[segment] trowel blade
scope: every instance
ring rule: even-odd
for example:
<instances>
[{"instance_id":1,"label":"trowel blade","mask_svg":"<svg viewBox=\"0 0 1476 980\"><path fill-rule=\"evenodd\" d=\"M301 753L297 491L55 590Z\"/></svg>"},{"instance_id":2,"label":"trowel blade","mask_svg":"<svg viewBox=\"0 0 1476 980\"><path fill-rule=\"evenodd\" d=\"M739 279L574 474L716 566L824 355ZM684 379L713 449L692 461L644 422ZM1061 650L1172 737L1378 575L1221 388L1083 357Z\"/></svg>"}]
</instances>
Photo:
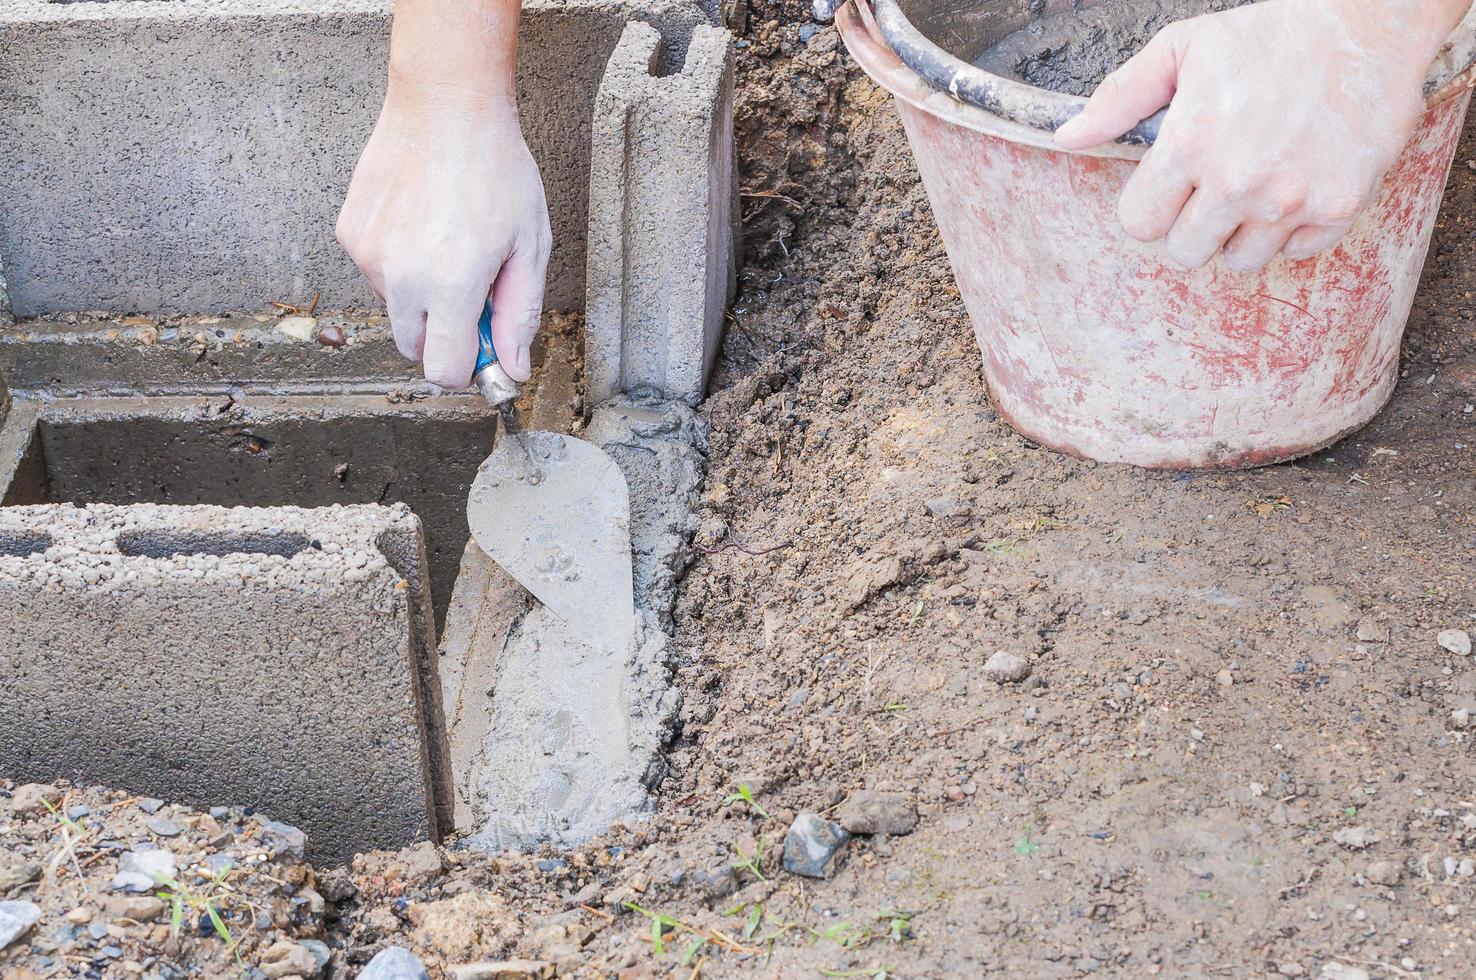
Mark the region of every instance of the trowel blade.
<instances>
[{"instance_id":1,"label":"trowel blade","mask_svg":"<svg viewBox=\"0 0 1476 980\"><path fill-rule=\"evenodd\" d=\"M472 536L482 550L579 635L604 650L619 652L627 648L634 632L634 620L629 495L626 480L614 461L598 447L574 437L548 432L528 431L500 438L478 472L469 495L467 517Z\"/></svg>"}]
</instances>

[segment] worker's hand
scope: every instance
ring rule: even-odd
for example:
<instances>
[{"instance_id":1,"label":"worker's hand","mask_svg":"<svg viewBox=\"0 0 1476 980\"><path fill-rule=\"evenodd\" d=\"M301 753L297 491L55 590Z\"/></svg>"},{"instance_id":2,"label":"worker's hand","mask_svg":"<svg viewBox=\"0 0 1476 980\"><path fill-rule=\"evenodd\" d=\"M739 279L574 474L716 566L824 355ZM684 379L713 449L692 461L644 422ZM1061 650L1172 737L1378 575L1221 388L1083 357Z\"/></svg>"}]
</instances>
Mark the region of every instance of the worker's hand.
<instances>
[{"instance_id":1,"label":"worker's hand","mask_svg":"<svg viewBox=\"0 0 1476 980\"><path fill-rule=\"evenodd\" d=\"M1236 271L1258 270L1282 250L1292 260L1304 259L1338 242L1375 194L1382 177L1403 149L1421 113L1423 81L1440 43L1454 24L1447 10L1436 18L1428 8L1450 0L1267 0L1259 3L1172 24L1101 84L1082 113L1058 129L1055 142L1065 149L1083 149L1114 139L1172 101L1157 139L1126 185L1119 203L1119 218L1130 236L1146 242L1165 237L1168 256L1187 267L1201 267L1223 247L1227 266ZM1421 7L1430 22L1410 20Z\"/></svg>"},{"instance_id":2,"label":"worker's hand","mask_svg":"<svg viewBox=\"0 0 1476 980\"><path fill-rule=\"evenodd\" d=\"M400 101L392 92L357 166L337 226L337 238L387 305L395 341L405 357L423 361L425 378L444 387L467 387L478 351L477 323L490 290L493 302L492 334L503 368L517 382L530 378L529 350L540 319L550 241L549 219L539 169L525 144L512 102L456 104L444 97L430 106L413 97Z\"/></svg>"}]
</instances>

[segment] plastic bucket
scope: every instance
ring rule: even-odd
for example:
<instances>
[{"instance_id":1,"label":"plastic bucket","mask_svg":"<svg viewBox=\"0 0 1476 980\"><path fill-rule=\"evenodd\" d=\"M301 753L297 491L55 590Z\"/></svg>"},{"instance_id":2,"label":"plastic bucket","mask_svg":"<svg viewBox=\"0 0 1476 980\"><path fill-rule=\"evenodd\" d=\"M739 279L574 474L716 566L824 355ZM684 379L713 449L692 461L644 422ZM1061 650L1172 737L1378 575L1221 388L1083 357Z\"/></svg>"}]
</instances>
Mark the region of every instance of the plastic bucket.
<instances>
[{"instance_id":1,"label":"plastic bucket","mask_svg":"<svg viewBox=\"0 0 1476 980\"><path fill-rule=\"evenodd\" d=\"M837 23L847 47L869 76L894 96L983 355L983 375L1001 415L1022 433L1044 445L1085 458L1162 468L1234 468L1278 462L1317 450L1365 424L1385 404L1396 384L1400 344L1469 100L1475 13L1457 29L1427 84L1427 112L1369 208L1338 247L1303 262L1276 259L1260 273L1234 273L1218 258L1199 270L1185 271L1168 260L1158 243L1145 245L1126 236L1116 216L1116 200L1155 130L1151 121L1123 141L1082 154L1055 150L1050 131L1084 101L987 74L932 46L886 1L890 35L907 48L906 29L917 35L908 54L933 80L904 63L885 39L868 2L852 0L837 11ZM977 105L956 99L934 83L971 95Z\"/></svg>"}]
</instances>

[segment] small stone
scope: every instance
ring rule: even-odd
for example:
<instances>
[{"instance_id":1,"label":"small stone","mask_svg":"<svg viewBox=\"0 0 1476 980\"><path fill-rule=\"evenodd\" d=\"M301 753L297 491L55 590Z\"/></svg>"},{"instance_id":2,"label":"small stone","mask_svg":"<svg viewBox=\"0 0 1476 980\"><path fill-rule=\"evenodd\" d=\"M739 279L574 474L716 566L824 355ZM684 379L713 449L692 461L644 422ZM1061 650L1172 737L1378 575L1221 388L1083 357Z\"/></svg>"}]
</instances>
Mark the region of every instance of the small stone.
<instances>
[{"instance_id":1,"label":"small stone","mask_svg":"<svg viewBox=\"0 0 1476 980\"><path fill-rule=\"evenodd\" d=\"M164 801L156 798L142 798L137 803L138 808L148 815L153 815L164 806Z\"/></svg>"},{"instance_id":2,"label":"small stone","mask_svg":"<svg viewBox=\"0 0 1476 980\"><path fill-rule=\"evenodd\" d=\"M1367 971L1358 967L1346 965L1336 962L1328 962L1322 966L1321 980L1369 980L1369 975Z\"/></svg>"},{"instance_id":3,"label":"small stone","mask_svg":"<svg viewBox=\"0 0 1476 980\"><path fill-rule=\"evenodd\" d=\"M899 836L912 833L918 822L917 808L907 794L862 790L854 793L841 805L837 813L837 819L841 826L853 834L884 834L890 836Z\"/></svg>"},{"instance_id":4,"label":"small stone","mask_svg":"<svg viewBox=\"0 0 1476 980\"><path fill-rule=\"evenodd\" d=\"M54 808L60 805L62 797L62 791L52 784L25 784L15 789L9 802L10 810L19 815L34 814L43 814L49 812L47 804Z\"/></svg>"},{"instance_id":5,"label":"small stone","mask_svg":"<svg viewBox=\"0 0 1476 980\"><path fill-rule=\"evenodd\" d=\"M1305 971L1301 965L1292 961L1288 961L1279 964L1277 969L1280 975L1290 977L1298 977L1304 975Z\"/></svg>"},{"instance_id":6,"label":"small stone","mask_svg":"<svg viewBox=\"0 0 1476 980\"><path fill-rule=\"evenodd\" d=\"M1451 710L1451 721L1453 726L1458 729L1465 729L1470 727L1471 714L1470 709L1463 707Z\"/></svg>"},{"instance_id":7,"label":"small stone","mask_svg":"<svg viewBox=\"0 0 1476 980\"><path fill-rule=\"evenodd\" d=\"M925 501L925 507L934 518L945 518L955 515L961 510L958 499L953 494L944 494Z\"/></svg>"},{"instance_id":8,"label":"small stone","mask_svg":"<svg viewBox=\"0 0 1476 980\"><path fill-rule=\"evenodd\" d=\"M802 43L808 44L818 31L818 27L813 24L803 24L799 30L799 38Z\"/></svg>"},{"instance_id":9,"label":"small stone","mask_svg":"<svg viewBox=\"0 0 1476 980\"><path fill-rule=\"evenodd\" d=\"M0 901L0 950L4 949L32 927L41 918L41 910L39 906L27 901Z\"/></svg>"},{"instance_id":10,"label":"small stone","mask_svg":"<svg viewBox=\"0 0 1476 980\"><path fill-rule=\"evenodd\" d=\"M66 813L67 817L72 820L77 821L91 814L90 807L85 804L79 803L68 807Z\"/></svg>"},{"instance_id":11,"label":"small stone","mask_svg":"<svg viewBox=\"0 0 1476 980\"><path fill-rule=\"evenodd\" d=\"M413 953L401 947L389 947L374 956L359 974L357 980L429 980L429 976L423 964Z\"/></svg>"},{"instance_id":12,"label":"small stone","mask_svg":"<svg viewBox=\"0 0 1476 980\"><path fill-rule=\"evenodd\" d=\"M1385 643L1388 639L1388 630L1374 618L1369 615L1359 620L1356 630L1356 638L1359 642L1370 643Z\"/></svg>"},{"instance_id":13,"label":"small stone","mask_svg":"<svg viewBox=\"0 0 1476 980\"><path fill-rule=\"evenodd\" d=\"M335 349L343 347L346 342L346 337L342 328L334 323L323 326L317 333L316 340L321 345Z\"/></svg>"},{"instance_id":14,"label":"small stone","mask_svg":"<svg viewBox=\"0 0 1476 980\"><path fill-rule=\"evenodd\" d=\"M545 858L535 861L535 867L540 871L546 873L553 873L565 870L567 867L567 862L561 858Z\"/></svg>"},{"instance_id":15,"label":"small stone","mask_svg":"<svg viewBox=\"0 0 1476 980\"><path fill-rule=\"evenodd\" d=\"M783 847L783 867L791 873L813 878L827 878L834 870L833 861L850 839L851 834L841 826L826 820L814 812L804 811L797 816L787 832Z\"/></svg>"},{"instance_id":16,"label":"small stone","mask_svg":"<svg viewBox=\"0 0 1476 980\"><path fill-rule=\"evenodd\" d=\"M87 932L90 937L95 940L101 940L104 936L108 935L108 926L103 922L95 920L88 924Z\"/></svg>"},{"instance_id":17,"label":"small stone","mask_svg":"<svg viewBox=\"0 0 1476 980\"><path fill-rule=\"evenodd\" d=\"M1362 825L1342 828L1333 833L1333 840L1340 845L1355 850L1361 850L1379 841L1381 837Z\"/></svg>"},{"instance_id":18,"label":"small stone","mask_svg":"<svg viewBox=\"0 0 1476 980\"><path fill-rule=\"evenodd\" d=\"M145 821L145 826L153 833L161 837L175 837L181 833L181 828L173 821L166 817L154 816Z\"/></svg>"},{"instance_id":19,"label":"small stone","mask_svg":"<svg viewBox=\"0 0 1476 980\"><path fill-rule=\"evenodd\" d=\"M1391 886L1398 884L1402 878L1403 872L1402 866L1394 861L1377 861L1369 865L1365 872L1365 877L1371 882L1378 885Z\"/></svg>"},{"instance_id":20,"label":"small stone","mask_svg":"<svg viewBox=\"0 0 1476 980\"><path fill-rule=\"evenodd\" d=\"M443 871L444 865L440 852L434 844L428 841L421 841L400 851L398 857L405 878L412 882L419 883L435 877Z\"/></svg>"},{"instance_id":21,"label":"small stone","mask_svg":"<svg viewBox=\"0 0 1476 980\"><path fill-rule=\"evenodd\" d=\"M317 321L315 317L297 316L286 316L277 321L276 326L277 331L297 340L304 341L312 340Z\"/></svg>"},{"instance_id":22,"label":"small stone","mask_svg":"<svg viewBox=\"0 0 1476 980\"><path fill-rule=\"evenodd\" d=\"M152 891L161 881L172 879L175 874L174 856L171 852L161 849L139 849L126 851L119 859L119 872L112 880L110 887L116 891L120 890L136 893Z\"/></svg>"},{"instance_id":23,"label":"small stone","mask_svg":"<svg viewBox=\"0 0 1476 980\"><path fill-rule=\"evenodd\" d=\"M0 850L0 893L6 893L11 889L28 883L39 877L43 869L41 863L26 858L15 852Z\"/></svg>"},{"instance_id":24,"label":"small stone","mask_svg":"<svg viewBox=\"0 0 1476 980\"><path fill-rule=\"evenodd\" d=\"M349 873L341 868L334 868L318 876L317 887L321 895L328 901L338 903L352 898L357 894L358 890Z\"/></svg>"},{"instance_id":25,"label":"small stone","mask_svg":"<svg viewBox=\"0 0 1476 980\"><path fill-rule=\"evenodd\" d=\"M1016 683L1028 677L1031 671L1030 663L1024 658L1004 650L995 652L985 663L984 670L985 676L999 684Z\"/></svg>"},{"instance_id":26,"label":"small stone","mask_svg":"<svg viewBox=\"0 0 1476 980\"><path fill-rule=\"evenodd\" d=\"M134 897L116 897L108 900L105 907L108 914L114 917L127 919L140 923L150 922L162 915L168 906L163 900L154 896L147 895Z\"/></svg>"},{"instance_id":27,"label":"small stone","mask_svg":"<svg viewBox=\"0 0 1476 980\"><path fill-rule=\"evenodd\" d=\"M1472 641L1470 635L1464 630L1452 628L1441 631L1437 636L1437 643L1442 649L1459 656L1469 656L1472 651Z\"/></svg>"},{"instance_id":28,"label":"small stone","mask_svg":"<svg viewBox=\"0 0 1476 980\"><path fill-rule=\"evenodd\" d=\"M282 822L268 820L261 825L265 832L282 841L290 852L298 857L303 857L306 844L306 834L296 827Z\"/></svg>"},{"instance_id":29,"label":"small stone","mask_svg":"<svg viewBox=\"0 0 1476 980\"><path fill-rule=\"evenodd\" d=\"M1227 668L1219 670L1214 677L1216 683L1223 688L1229 688L1233 686L1235 682L1233 673Z\"/></svg>"},{"instance_id":30,"label":"small stone","mask_svg":"<svg viewBox=\"0 0 1476 980\"><path fill-rule=\"evenodd\" d=\"M268 980L277 980L292 975L303 977L316 975L318 969L316 956L301 944L284 940L279 940L266 949L261 955L258 967Z\"/></svg>"},{"instance_id":31,"label":"small stone","mask_svg":"<svg viewBox=\"0 0 1476 980\"><path fill-rule=\"evenodd\" d=\"M480 962L451 967L449 973L450 980L531 980L540 980L554 977L556 972L555 963L539 960L517 959L511 960Z\"/></svg>"},{"instance_id":32,"label":"small stone","mask_svg":"<svg viewBox=\"0 0 1476 980\"><path fill-rule=\"evenodd\" d=\"M300 945L307 949L313 955L316 964L314 972L307 976L320 975L325 970L331 959L331 951L327 944L319 940L305 939L298 941Z\"/></svg>"},{"instance_id":33,"label":"small stone","mask_svg":"<svg viewBox=\"0 0 1476 980\"><path fill-rule=\"evenodd\" d=\"M84 906L80 906L67 912L64 917L67 922L78 925L89 923L93 916L92 910Z\"/></svg>"}]
</instances>

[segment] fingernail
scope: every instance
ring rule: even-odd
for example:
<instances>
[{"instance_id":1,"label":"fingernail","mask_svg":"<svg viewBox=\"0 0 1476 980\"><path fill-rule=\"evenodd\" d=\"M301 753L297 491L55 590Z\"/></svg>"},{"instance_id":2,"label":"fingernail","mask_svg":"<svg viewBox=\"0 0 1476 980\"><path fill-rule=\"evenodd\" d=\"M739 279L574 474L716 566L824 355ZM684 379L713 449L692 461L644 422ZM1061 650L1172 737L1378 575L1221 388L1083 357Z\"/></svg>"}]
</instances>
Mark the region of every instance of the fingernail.
<instances>
[{"instance_id":1,"label":"fingernail","mask_svg":"<svg viewBox=\"0 0 1476 980\"><path fill-rule=\"evenodd\" d=\"M526 343L519 343L516 347L513 360L517 370L524 378L531 377L531 372L530 345Z\"/></svg>"}]
</instances>

